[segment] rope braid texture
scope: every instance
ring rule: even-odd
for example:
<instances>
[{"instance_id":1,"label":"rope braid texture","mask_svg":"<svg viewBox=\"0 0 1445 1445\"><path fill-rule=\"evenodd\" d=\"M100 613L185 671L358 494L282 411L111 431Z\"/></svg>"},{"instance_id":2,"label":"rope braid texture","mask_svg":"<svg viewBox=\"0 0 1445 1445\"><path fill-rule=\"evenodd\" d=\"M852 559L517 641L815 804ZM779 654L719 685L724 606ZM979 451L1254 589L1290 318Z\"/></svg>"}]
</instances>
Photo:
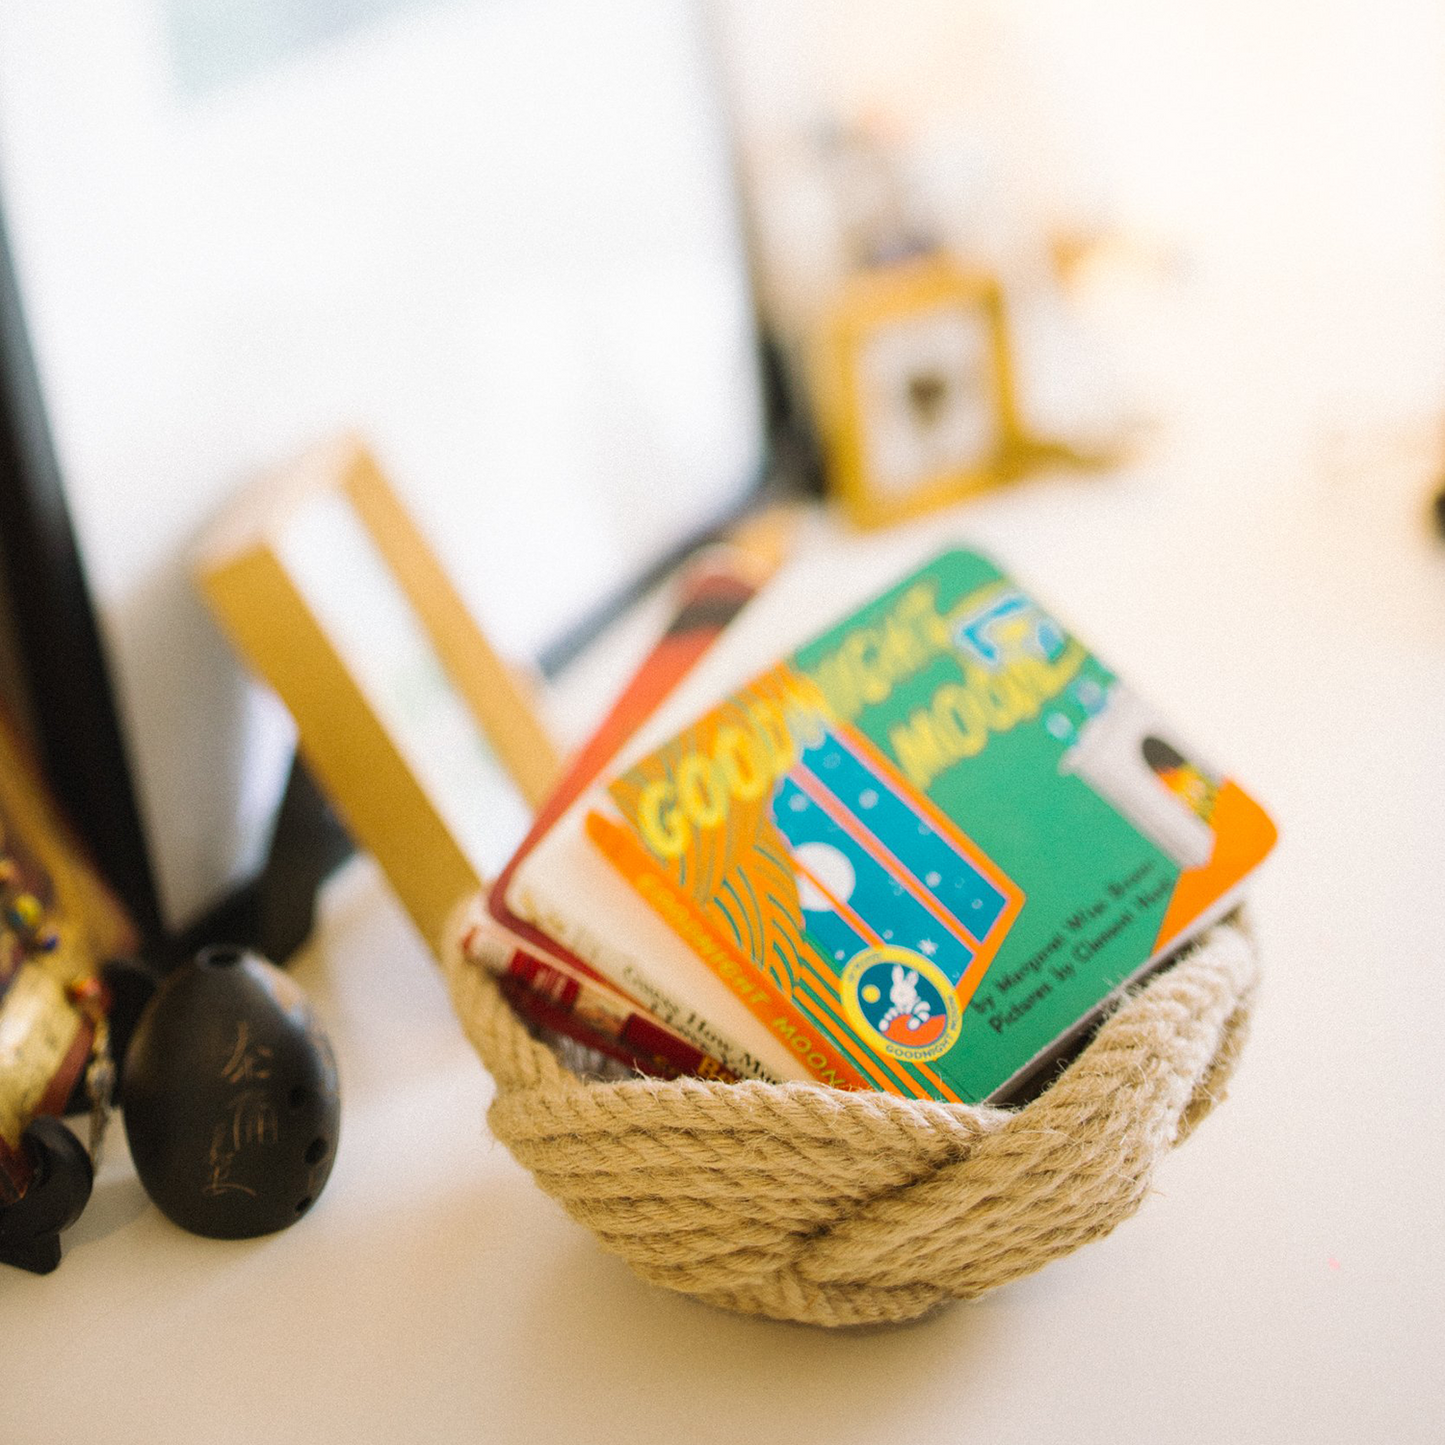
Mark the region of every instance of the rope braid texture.
<instances>
[{"instance_id":1,"label":"rope braid texture","mask_svg":"<svg viewBox=\"0 0 1445 1445\"><path fill-rule=\"evenodd\" d=\"M1109 1233L1140 1206L1159 1160L1219 1102L1243 1044L1257 971L1253 944L1239 919L1212 928L1173 965L1129 996L1048 1090L1019 1110L915 1100L797 1083L670 1081L583 1082L529 1035L487 974L452 950L444 965L457 1014L497 1085L490 1128L542 1187L648 1281L733 1311L826 1326L905 1322L951 1299L977 1297Z\"/></svg>"}]
</instances>

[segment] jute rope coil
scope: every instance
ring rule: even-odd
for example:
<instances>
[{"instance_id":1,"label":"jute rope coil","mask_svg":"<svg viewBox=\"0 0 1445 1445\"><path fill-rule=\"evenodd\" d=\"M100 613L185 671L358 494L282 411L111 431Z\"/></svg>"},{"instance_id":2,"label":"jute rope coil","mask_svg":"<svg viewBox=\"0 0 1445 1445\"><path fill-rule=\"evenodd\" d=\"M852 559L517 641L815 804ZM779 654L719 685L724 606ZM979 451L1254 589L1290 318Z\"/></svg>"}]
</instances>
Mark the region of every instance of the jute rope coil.
<instances>
[{"instance_id":1,"label":"jute rope coil","mask_svg":"<svg viewBox=\"0 0 1445 1445\"><path fill-rule=\"evenodd\" d=\"M498 1089L488 1117L492 1130L544 1189L646 1280L730 1310L828 1326L904 1321L953 1298L971 1298L1024 1275L1110 1231L1140 1207L1157 1163L1219 1102L1244 1040L1257 967L1252 943L1238 921L1215 926L1174 965L1127 999L1050 1089L1019 1110L929 1102L811 1085L638 1080L585 1083L528 1034L485 972L454 954L445 963L455 1008Z\"/></svg>"}]
</instances>

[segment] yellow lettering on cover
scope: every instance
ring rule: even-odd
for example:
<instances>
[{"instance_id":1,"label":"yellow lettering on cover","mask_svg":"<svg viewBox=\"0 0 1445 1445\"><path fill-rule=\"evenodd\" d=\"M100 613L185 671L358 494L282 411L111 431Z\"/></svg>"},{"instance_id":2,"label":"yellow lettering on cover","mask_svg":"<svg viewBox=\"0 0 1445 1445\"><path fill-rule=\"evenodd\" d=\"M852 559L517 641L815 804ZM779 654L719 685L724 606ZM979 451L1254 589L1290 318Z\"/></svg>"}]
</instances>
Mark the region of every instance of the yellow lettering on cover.
<instances>
[{"instance_id":1,"label":"yellow lettering on cover","mask_svg":"<svg viewBox=\"0 0 1445 1445\"><path fill-rule=\"evenodd\" d=\"M931 710L933 722L952 759L976 755L984 746L988 737L988 722L976 696L967 686L950 684L940 688L934 697Z\"/></svg>"},{"instance_id":2,"label":"yellow lettering on cover","mask_svg":"<svg viewBox=\"0 0 1445 1445\"><path fill-rule=\"evenodd\" d=\"M889 740L898 763L910 783L921 790L926 789L933 779L948 766L951 759L936 733L932 716L929 710L920 708L904 723L896 726L890 731Z\"/></svg>"},{"instance_id":3,"label":"yellow lettering on cover","mask_svg":"<svg viewBox=\"0 0 1445 1445\"><path fill-rule=\"evenodd\" d=\"M685 756L676 771L676 789L678 800L688 819L699 828L710 828L720 823L727 811L727 787L710 756L694 752Z\"/></svg>"},{"instance_id":4,"label":"yellow lettering on cover","mask_svg":"<svg viewBox=\"0 0 1445 1445\"><path fill-rule=\"evenodd\" d=\"M796 748L785 718L778 707L762 700L755 700L748 708L748 715L766 755L770 774L769 783L789 771L796 760Z\"/></svg>"},{"instance_id":5,"label":"yellow lettering on cover","mask_svg":"<svg viewBox=\"0 0 1445 1445\"><path fill-rule=\"evenodd\" d=\"M690 830L677 805L674 789L669 779L663 778L648 783L641 791L637 805L637 815L640 828L650 848L658 856L671 859L682 855L690 836Z\"/></svg>"},{"instance_id":6,"label":"yellow lettering on cover","mask_svg":"<svg viewBox=\"0 0 1445 1445\"><path fill-rule=\"evenodd\" d=\"M715 747L714 754L723 771L730 793L740 800L751 801L761 797L772 781L763 745L757 738L735 725L728 725L720 730Z\"/></svg>"},{"instance_id":7,"label":"yellow lettering on cover","mask_svg":"<svg viewBox=\"0 0 1445 1445\"><path fill-rule=\"evenodd\" d=\"M1061 691L1078 670L1086 654L1080 645L1072 641L1053 663L1025 654L1011 658L995 672L969 665L963 683L946 683L938 689L926 706L915 709L906 721L891 728L888 739L900 767L911 784L923 791L947 768L982 751L991 735L1006 732L1019 723L1037 716L1044 702Z\"/></svg>"},{"instance_id":8,"label":"yellow lettering on cover","mask_svg":"<svg viewBox=\"0 0 1445 1445\"><path fill-rule=\"evenodd\" d=\"M838 716L852 722L865 706L884 703L898 683L922 668L935 655L949 649L947 621L936 611L934 583L917 583L899 599L880 624L852 629L835 651L824 658L814 670L814 680L826 699L827 706Z\"/></svg>"}]
</instances>

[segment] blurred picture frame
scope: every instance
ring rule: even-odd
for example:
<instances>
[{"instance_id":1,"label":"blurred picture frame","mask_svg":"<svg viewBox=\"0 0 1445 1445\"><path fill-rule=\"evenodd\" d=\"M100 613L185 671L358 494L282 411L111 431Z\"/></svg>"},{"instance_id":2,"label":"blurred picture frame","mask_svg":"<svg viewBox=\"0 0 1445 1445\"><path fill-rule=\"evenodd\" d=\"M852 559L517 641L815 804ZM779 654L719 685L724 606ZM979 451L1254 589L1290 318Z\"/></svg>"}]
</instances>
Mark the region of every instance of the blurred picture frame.
<instances>
[{"instance_id":1,"label":"blurred picture frame","mask_svg":"<svg viewBox=\"0 0 1445 1445\"><path fill-rule=\"evenodd\" d=\"M859 525L873 527L900 521L1010 478L1028 445L1020 413L1002 288L994 276L962 267L943 255L924 255L854 273L845 284L826 326L822 367L824 432L832 487L848 515Z\"/></svg>"},{"instance_id":2,"label":"blurred picture frame","mask_svg":"<svg viewBox=\"0 0 1445 1445\"><path fill-rule=\"evenodd\" d=\"M53 788L152 944L249 934L247 892L272 864L288 818L317 812L286 711L248 680L192 590L187 559L197 538L238 486L338 428L363 425L470 608L508 656L558 669L653 575L748 506L772 464L754 305L731 151L705 23L693 0L640 0L620 17L581 0L498 6L483 0L337 0L324 24L293 7L238 0L81 0L61 12L41 0L17 0L0 14L0 279L0 571L36 745Z\"/></svg>"},{"instance_id":3,"label":"blurred picture frame","mask_svg":"<svg viewBox=\"0 0 1445 1445\"><path fill-rule=\"evenodd\" d=\"M195 580L221 628L258 678L275 690L296 724L301 755L353 837L375 857L428 945L440 951L453 910L502 868L556 779L561 761L526 681L497 654L368 448L357 437L342 436L246 491L201 544Z\"/></svg>"}]
</instances>

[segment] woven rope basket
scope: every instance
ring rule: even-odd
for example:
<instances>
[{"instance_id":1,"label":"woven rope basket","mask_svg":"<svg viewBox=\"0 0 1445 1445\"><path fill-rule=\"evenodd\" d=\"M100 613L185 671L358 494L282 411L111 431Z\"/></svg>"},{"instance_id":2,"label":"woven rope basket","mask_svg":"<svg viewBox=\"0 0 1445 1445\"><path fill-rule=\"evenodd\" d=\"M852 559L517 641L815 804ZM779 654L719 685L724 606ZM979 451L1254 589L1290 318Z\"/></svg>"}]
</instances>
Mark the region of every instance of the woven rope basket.
<instances>
[{"instance_id":1,"label":"woven rope basket","mask_svg":"<svg viewBox=\"0 0 1445 1445\"><path fill-rule=\"evenodd\" d=\"M928 1102L814 1085L677 1081L585 1082L530 1036L487 975L454 952L445 964L455 1008L498 1089L488 1117L492 1130L551 1196L647 1280L730 1310L828 1326L904 1322L954 1298L971 1298L1027 1274L1109 1231L1139 1208L1159 1160L1219 1102L1245 1037L1257 966L1252 942L1238 919L1213 928L1174 964L1128 998L1098 1030L1092 1042L1044 1093L1018 1110Z\"/></svg>"}]
</instances>

